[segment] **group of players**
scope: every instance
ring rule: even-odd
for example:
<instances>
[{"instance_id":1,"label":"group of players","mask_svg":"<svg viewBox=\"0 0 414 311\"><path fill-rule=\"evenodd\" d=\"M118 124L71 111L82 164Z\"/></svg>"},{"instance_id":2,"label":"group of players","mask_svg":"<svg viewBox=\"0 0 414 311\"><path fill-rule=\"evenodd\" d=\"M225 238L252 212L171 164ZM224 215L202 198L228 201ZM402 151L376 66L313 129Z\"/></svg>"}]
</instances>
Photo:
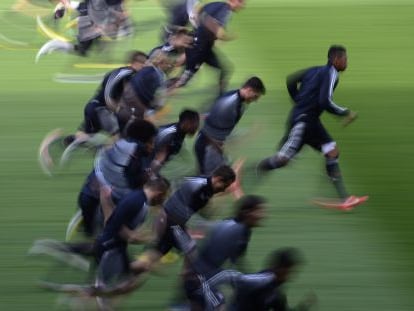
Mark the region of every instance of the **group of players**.
<instances>
[{"instance_id":1,"label":"group of players","mask_svg":"<svg viewBox=\"0 0 414 311\"><path fill-rule=\"evenodd\" d=\"M265 216L266 199L255 195L244 195L240 178L242 167L240 161L231 167L224 152L226 141L241 118L247 105L258 100L266 91L263 81L255 76L246 80L239 89L227 90L228 72L214 52L214 41L229 39L225 26L231 13L244 7L244 0L228 0L224 2L210 2L202 6L189 0L180 2L170 8L170 21L165 33L166 41L147 55L137 51L130 54L127 66L115 69L106 74L97 92L84 108L84 123L77 133L63 138L62 142L65 146L64 156L77 147L87 144L95 145L97 152L93 167L80 192L78 199L85 235L93 238L93 242L59 244L59 251L93 257L96 264L96 284L87 286L43 284L56 290L97 297L98 308L105 310L113 308L111 297L130 292L140 286L148 273L156 269L162 257L174 248L184 255L182 286L191 310L219 310L224 308L224 297L219 289L221 283L234 286L234 299L226 304L229 310L288 310L287 298L280 288L301 261L299 250L292 248L279 249L270 254L268 264L262 272L247 274L222 268L226 262L236 263L245 252L253 229ZM317 201L325 206L349 211L368 198L349 195L344 186L338 163L338 148L320 121L320 116L325 110L343 118L345 126L357 118L355 113L334 103L332 96L338 82L339 73L347 68L347 56L345 47L335 44L329 48L327 64L299 71L287 77L287 88L294 104L288 120L287 131L276 154L261 161L254 167L258 182L269 171L283 167L307 144L325 156L327 174L338 192L339 201ZM219 69L219 94L202 121L198 112L192 109L185 109L179 114L178 122L155 127L157 112L162 111L166 99L187 83L204 62ZM78 43L69 49L84 56L92 44L104 35L113 36L127 28L127 16L121 0L87 0L77 5L81 17L88 17L88 30L95 34L85 41L80 20ZM216 194L231 192L236 198L234 217L213 224L200 248L186 228L190 218L208 204ZM185 138L197 134L194 149L197 162L197 176L186 178L171 190L171 182L161 175L162 167L180 151ZM48 147L61 136L55 132L43 141L40 151L40 159L43 168L50 173L52 162ZM161 205L151 232L139 230L146 219L150 205ZM127 249L131 243L146 243L144 254L134 261L130 261ZM63 46L55 40L44 45L38 53L38 57ZM98 132L106 132L111 141L103 146L94 140ZM307 310L314 304L314 298L310 297L297 306L295 310ZM56 250L56 243L45 241L36 245L49 250ZM178 77L169 77L170 72L177 64L184 68ZM65 0L55 13L60 17L71 2ZM191 32L186 29L189 25L195 27ZM101 16L96 19L94 10Z\"/></svg>"}]
</instances>

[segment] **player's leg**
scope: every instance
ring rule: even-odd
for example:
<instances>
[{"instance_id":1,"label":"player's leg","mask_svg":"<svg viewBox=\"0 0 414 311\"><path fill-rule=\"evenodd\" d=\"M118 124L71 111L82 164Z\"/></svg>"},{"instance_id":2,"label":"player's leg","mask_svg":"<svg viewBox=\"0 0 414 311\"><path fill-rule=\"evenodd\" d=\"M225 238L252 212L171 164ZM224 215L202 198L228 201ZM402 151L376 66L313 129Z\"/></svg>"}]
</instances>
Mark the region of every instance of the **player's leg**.
<instances>
[{"instance_id":1,"label":"player's leg","mask_svg":"<svg viewBox=\"0 0 414 311\"><path fill-rule=\"evenodd\" d=\"M76 53L82 56L86 56L89 51L96 41L100 39L102 34L97 24L93 22L89 15L81 15L78 19L78 33L77 37L78 43L73 47Z\"/></svg>"},{"instance_id":2,"label":"player's leg","mask_svg":"<svg viewBox=\"0 0 414 311\"><path fill-rule=\"evenodd\" d=\"M321 148L323 153L325 157L326 164L325 165L327 174L334 186L337 192L339 197L344 199L350 196L346 189L344 183L343 179L339 165L339 151L334 141L327 143L323 144Z\"/></svg>"},{"instance_id":3,"label":"player's leg","mask_svg":"<svg viewBox=\"0 0 414 311\"><path fill-rule=\"evenodd\" d=\"M127 254L125 248L114 248L109 250L104 251L102 255L100 256L97 271L96 281L95 285L101 287L107 287L118 283L128 275L129 271L129 262ZM113 306L114 300L107 298L97 297L96 300L100 310L113 310Z\"/></svg>"},{"instance_id":4,"label":"player's leg","mask_svg":"<svg viewBox=\"0 0 414 311\"><path fill-rule=\"evenodd\" d=\"M88 236L93 236L96 232L96 222L100 203L99 198L99 185L93 170L88 176L79 194L78 199L78 203L79 207L82 212L83 222L85 234Z\"/></svg>"},{"instance_id":5,"label":"player's leg","mask_svg":"<svg viewBox=\"0 0 414 311\"><path fill-rule=\"evenodd\" d=\"M185 69L172 88L176 88L185 86L199 69L205 61L206 54L204 48L196 44L193 48L188 48L185 50L186 62Z\"/></svg>"},{"instance_id":6,"label":"player's leg","mask_svg":"<svg viewBox=\"0 0 414 311\"><path fill-rule=\"evenodd\" d=\"M336 143L329 134L320 121L319 121L312 124L311 131L312 135L309 139L308 144L315 149L319 151L324 155L325 159L325 165L327 174L334 186L337 192L339 197L343 199L350 197L345 187L339 165L339 151Z\"/></svg>"},{"instance_id":7,"label":"player's leg","mask_svg":"<svg viewBox=\"0 0 414 311\"><path fill-rule=\"evenodd\" d=\"M350 210L354 207L366 201L368 198L367 196L359 197L349 195L346 189L341 172L338 159L339 159L339 151L335 142L320 122L316 122L312 127L312 132L313 138L307 142L310 146L323 153L326 162L325 165L327 174L335 188L340 199L339 201L331 200L314 200L314 203L327 207L338 208L344 210Z\"/></svg>"},{"instance_id":8,"label":"player's leg","mask_svg":"<svg viewBox=\"0 0 414 311\"><path fill-rule=\"evenodd\" d=\"M64 138L62 129L55 129L47 134L42 141L39 147L39 152L38 157L39 163L41 167L45 174L52 176L52 170L55 164L51 152L51 146L56 144L61 146Z\"/></svg>"},{"instance_id":9,"label":"player's leg","mask_svg":"<svg viewBox=\"0 0 414 311\"><path fill-rule=\"evenodd\" d=\"M260 162L257 168L259 172L264 172L280 168L286 166L293 157L299 152L303 145L306 132L307 128L307 124L304 122L298 122L293 125L285 136L282 140L278 152L273 156L269 157L265 159Z\"/></svg>"},{"instance_id":10,"label":"player's leg","mask_svg":"<svg viewBox=\"0 0 414 311\"><path fill-rule=\"evenodd\" d=\"M210 66L217 69L219 72L219 94L223 94L226 91L229 79L230 79L232 68L230 61L222 54L219 56L217 52L212 49L210 49L207 54L205 63Z\"/></svg>"}]
</instances>

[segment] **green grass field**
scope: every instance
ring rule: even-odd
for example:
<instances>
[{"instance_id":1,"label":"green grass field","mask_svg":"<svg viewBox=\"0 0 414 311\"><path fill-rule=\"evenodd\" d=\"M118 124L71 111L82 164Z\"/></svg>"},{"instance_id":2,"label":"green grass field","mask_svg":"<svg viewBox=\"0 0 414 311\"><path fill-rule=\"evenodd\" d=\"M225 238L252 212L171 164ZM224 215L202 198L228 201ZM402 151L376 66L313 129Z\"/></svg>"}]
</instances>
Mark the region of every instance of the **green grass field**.
<instances>
[{"instance_id":1,"label":"green grass field","mask_svg":"<svg viewBox=\"0 0 414 311\"><path fill-rule=\"evenodd\" d=\"M306 148L291 166L274 173L255 191L269 199L268 216L263 226L254 232L247 256L252 270L260 269L265 254L271 249L282 246L295 246L303 249L308 263L288 289L289 298L293 304L307 291L312 290L319 296L319 311L410 311L414 309L414 215L412 195L414 188L413 176L414 138L413 132L414 64L414 3L410 1L387 0L379 1L302 1L250 0L245 11L234 16L229 28L237 34L237 40L219 45L235 66L231 84L235 88L249 75L256 74L264 79L269 93L259 102L251 106L238 126L242 131L253 127L257 131L242 143L235 143L229 151L234 158L244 155L250 163L271 154L284 130L284 124L290 105L284 83L285 76L292 71L312 65L323 64L328 46L334 43L344 44L348 48L349 66L335 94L336 102L359 112L359 120L344 130L333 116L325 115L324 121L339 145L341 152L341 165L349 190L357 195L370 194L369 202L349 214L319 208L307 203L311 197L335 195L325 176L323 162L319 155ZM36 30L35 19L10 11L13 0L3 0L0 4L0 108L0 187L1 199L0 236L0 310L44 310L55 308L56 295L42 291L35 286L35 279L43 274L47 266L44 262L26 257L26 253L33 240L40 238L63 239L67 222L76 209L76 198L86 172L91 168L91 156L79 156L70 168L53 178L43 175L37 163L37 150L42 137L51 129L61 127L70 133L81 122L83 106L95 90L96 84L62 84L52 81L55 73L95 74L96 70L75 70L72 64L88 61L57 53L46 57L38 64L33 64L36 51L45 40ZM137 24L137 37L120 44L113 53L114 61L119 62L123 51L134 48L149 50L157 44L160 21L164 15L154 1L143 0L131 4ZM165 272L166 276L155 276L141 289L128 298L121 309L140 310L164 310L172 296L179 268L178 264ZM209 69L203 68L187 88L171 100L174 114L185 106L198 107L211 97L216 78ZM186 146L191 151L192 141Z\"/></svg>"}]
</instances>

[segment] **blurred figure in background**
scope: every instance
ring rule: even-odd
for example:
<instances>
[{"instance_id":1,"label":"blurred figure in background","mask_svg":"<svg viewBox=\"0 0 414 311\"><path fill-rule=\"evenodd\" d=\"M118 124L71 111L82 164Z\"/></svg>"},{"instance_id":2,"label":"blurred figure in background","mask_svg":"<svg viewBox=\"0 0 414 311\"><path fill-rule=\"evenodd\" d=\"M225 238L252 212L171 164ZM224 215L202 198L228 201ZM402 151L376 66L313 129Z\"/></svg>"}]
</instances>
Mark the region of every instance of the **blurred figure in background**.
<instances>
[{"instance_id":1,"label":"blurred figure in background","mask_svg":"<svg viewBox=\"0 0 414 311\"><path fill-rule=\"evenodd\" d=\"M338 162L339 152L335 142L320 121L320 115L325 111L344 118L344 126L355 120L357 113L337 105L332 99L334 91L338 83L339 73L345 71L347 67L347 54L345 46L333 45L328 49L328 63L323 66L313 67L293 73L287 79L287 89L294 104L288 119L288 129L280 143L280 147L276 155L262 160L258 166L259 173L281 168L287 165L292 158L298 153L305 143L325 155L327 173L341 200L336 206L343 209L349 209L365 201L368 197L358 197L349 195L345 188Z\"/></svg>"},{"instance_id":2,"label":"blurred figure in background","mask_svg":"<svg viewBox=\"0 0 414 311\"><path fill-rule=\"evenodd\" d=\"M214 50L214 44L217 39L226 41L233 38L225 31L225 27L229 19L232 12L236 12L244 7L244 0L228 0L225 2L212 2L205 5L200 11L198 17L198 25L195 31L195 34L193 47L186 49L186 68L179 80L175 83L173 87L181 87L187 84L188 82L199 69L203 63L205 63L219 70L219 94L224 92L228 83L229 70L225 65L224 61L220 60Z\"/></svg>"},{"instance_id":3,"label":"blurred figure in background","mask_svg":"<svg viewBox=\"0 0 414 311\"><path fill-rule=\"evenodd\" d=\"M164 27L163 36L163 40L165 40L178 29L186 28L190 23L193 28L197 28L197 23L198 17L197 17L200 4L200 1L196 0L165 0L160 2L165 9L167 14L167 23Z\"/></svg>"},{"instance_id":4,"label":"blurred figure in background","mask_svg":"<svg viewBox=\"0 0 414 311\"><path fill-rule=\"evenodd\" d=\"M80 146L92 147L98 147L103 144L102 137L94 135L100 132L104 132L113 137L118 135L120 130L117 118L113 111L122 94L125 81L133 74L141 69L147 60L147 55L139 51L133 51L128 54L127 66L121 67L113 70L106 74L93 98L89 100L84 109L84 119L77 133L63 137L62 130L54 130L43 139L39 152L39 159L42 169L49 175L51 175L51 169L54 164L49 151L50 146L56 142L63 139L62 144L65 148L61 160L61 164L67 163L73 151Z\"/></svg>"},{"instance_id":5,"label":"blurred figure in background","mask_svg":"<svg viewBox=\"0 0 414 311\"><path fill-rule=\"evenodd\" d=\"M77 43L75 44L57 39L53 39L45 43L39 50L36 56L36 63L44 55L56 51L68 53L74 53L81 56L86 56L94 44L103 44L102 39L106 38L110 40L114 40L122 36L130 35L133 31L132 24L124 7L124 0L87 0L79 2L65 0L61 0L61 4L54 10L54 17L59 18L63 17L65 10L69 8L75 8L79 15L77 19L78 28Z\"/></svg>"}]
</instances>

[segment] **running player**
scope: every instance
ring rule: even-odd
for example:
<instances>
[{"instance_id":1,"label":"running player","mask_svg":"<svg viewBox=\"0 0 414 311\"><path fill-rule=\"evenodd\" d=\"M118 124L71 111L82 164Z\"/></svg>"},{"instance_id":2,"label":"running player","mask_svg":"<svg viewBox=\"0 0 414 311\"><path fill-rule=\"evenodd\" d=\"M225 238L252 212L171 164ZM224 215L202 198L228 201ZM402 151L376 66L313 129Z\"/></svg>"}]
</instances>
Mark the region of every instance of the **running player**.
<instances>
[{"instance_id":1,"label":"running player","mask_svg":"<svg viewBox=\"0 0 414 311\"><path fill-rule=\"evenodd\" d=\"M265 172L286 166L289 162L302 148L305 143L324 155L326 163L326 171L341 200L335 207L347 210L365 201L368 197L358 197L350 195L345 188L338 162L339 152L336 143L329 134L321 122L320 116L325 111L343 118L345 126L356 119L357 113L338 105L332 99L334 90L338 84L339 74L347 69L347 54L345 46L333 45L328 49L328 61L326 65L313 67L296 72L287 78L287 89L294 103L293 107L288 119L288 129L281 141L279 150L275 155L261 161L258 167L259 172Z\"/></svg>"}]
</instances>

